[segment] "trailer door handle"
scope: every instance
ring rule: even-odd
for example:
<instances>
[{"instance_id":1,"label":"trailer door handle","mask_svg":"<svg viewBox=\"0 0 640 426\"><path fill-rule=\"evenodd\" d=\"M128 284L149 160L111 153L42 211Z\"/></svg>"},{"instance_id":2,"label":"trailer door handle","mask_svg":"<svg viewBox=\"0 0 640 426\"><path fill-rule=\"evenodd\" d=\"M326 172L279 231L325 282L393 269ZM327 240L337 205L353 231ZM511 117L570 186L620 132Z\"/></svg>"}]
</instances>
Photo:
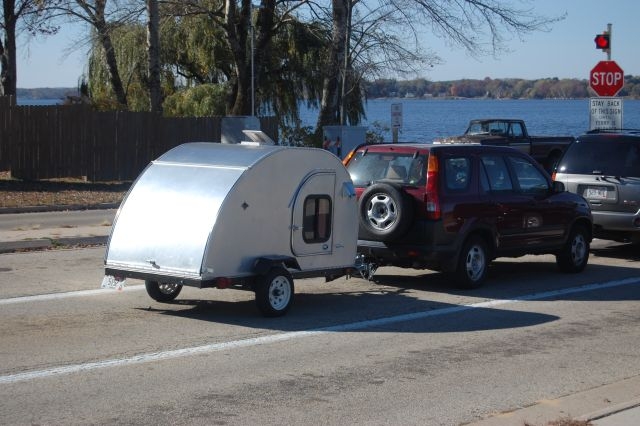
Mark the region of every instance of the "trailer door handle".
<instances>
[{"instance_id":1,"label":"trailer door handle","mask_svg":"<svg viewBox=\"0 0 640 426\"><path fill-rule=\"evenodd\" d=\"M295 225L291 225L290 228L293 231L297 231L301 228L299 226Z\"/></svg>"}]
</instances>

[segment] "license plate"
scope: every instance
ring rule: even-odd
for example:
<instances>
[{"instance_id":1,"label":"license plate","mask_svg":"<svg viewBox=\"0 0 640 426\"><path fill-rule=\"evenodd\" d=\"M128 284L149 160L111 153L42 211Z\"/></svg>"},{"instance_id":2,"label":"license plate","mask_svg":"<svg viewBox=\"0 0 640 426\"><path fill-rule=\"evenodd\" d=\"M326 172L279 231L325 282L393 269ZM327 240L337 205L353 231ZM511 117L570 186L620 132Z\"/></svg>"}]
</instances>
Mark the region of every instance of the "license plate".
<instances>
[{"instance_id":1,"label":"license plate","mask_svg":"<svg viewBox=\"0 0 640 426\"><path fill-rule=\"evenodd\" d=\"M590 187L585 190L584 197L590 199L606 199L607 197L607 188L605 187Z\"/></svg>"},{"instance_id":2,"label":"license plate","mask_svg":"<svg viewBox=\"0 0 640 426\"><path fill-rule=\"evenodd\" d=\"M117 277L109 275L105 275L102 281L101 288L115 289L119 291L123 289L126 284L126 279L122 277Z\"/></svg>"}]
</instances>

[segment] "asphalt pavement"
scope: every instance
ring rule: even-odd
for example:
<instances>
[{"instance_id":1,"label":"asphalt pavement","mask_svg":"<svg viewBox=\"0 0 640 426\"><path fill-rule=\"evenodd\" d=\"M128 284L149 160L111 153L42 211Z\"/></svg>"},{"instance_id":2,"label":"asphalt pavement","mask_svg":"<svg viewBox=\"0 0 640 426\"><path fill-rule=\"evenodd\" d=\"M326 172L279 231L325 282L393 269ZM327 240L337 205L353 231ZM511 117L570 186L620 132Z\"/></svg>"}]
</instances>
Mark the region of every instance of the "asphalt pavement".
<instances>
[{"instance_id":1,"label":"asphalt pavement","mask_svg":"<svg viewBox=\"0 0 640 426\"><path fill-rule=\"evenodd\" d=\"M117 209L117 205L103 205L93 209L54 206L35 209L14 209L0 208L0 253L8 253L21 251L102 245L106 245ZM640 424L640 376L635 376L625 380L552 400L539 401L530 406L512 411L496 414L472 425L479 426L500 426L545 425L552 421L568 418L585 421L594 426L631 426Z\"/></svg>"},{"instance_id":2,"label":"asphalt pavement","mask_svg":"<svg viewBox=\"0 0 640 426\"><path fill-rule=\"evenodd\" d=\"M53 206L48 210L38 209L0 208L0 253L77 246L102 245L106 244L117 209L117 204L107 204L97 208L89 209L70 206L65 209Z\"/></svg>"}]
</instances>

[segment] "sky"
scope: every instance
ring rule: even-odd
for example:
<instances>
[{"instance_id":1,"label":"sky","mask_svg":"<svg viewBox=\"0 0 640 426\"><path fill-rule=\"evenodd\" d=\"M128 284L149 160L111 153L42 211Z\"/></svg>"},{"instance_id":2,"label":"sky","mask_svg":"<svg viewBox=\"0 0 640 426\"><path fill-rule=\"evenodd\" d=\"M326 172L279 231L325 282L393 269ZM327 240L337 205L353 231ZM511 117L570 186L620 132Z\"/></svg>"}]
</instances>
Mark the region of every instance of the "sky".
<instances>
[{"instance_id":1,"label":"sky","mask_svg":"<svg viewBox=\"0 0 640 426\"><path fill-rule=\"evenodd\" d=\"M566 13L566 18L553 24L548 32L537 31L526 35L521 40L515 35L506 44L508 51L495 58L491 57L473 58L461 48L453 47L426 32L424 46L442 58L442 63L424 71L419 77L434 81L457 80L461 79L508 78L538 79L545 78L567 78L588 79L590 71L600 60L607 60L607 55L595 48L594 37L607 29L607 24L612 24L611 59L617 62L627 75L640 76L640 0L531 0L523 2L511 1L514 6L520 8L532 8L536 14L547 16L560 16ZM18 88L57 87L76 87L86 65L87 49L83 46L76 48L84 27L66 25L58 34L44 38L18 41Z\"/></svg>"}]
</instances>

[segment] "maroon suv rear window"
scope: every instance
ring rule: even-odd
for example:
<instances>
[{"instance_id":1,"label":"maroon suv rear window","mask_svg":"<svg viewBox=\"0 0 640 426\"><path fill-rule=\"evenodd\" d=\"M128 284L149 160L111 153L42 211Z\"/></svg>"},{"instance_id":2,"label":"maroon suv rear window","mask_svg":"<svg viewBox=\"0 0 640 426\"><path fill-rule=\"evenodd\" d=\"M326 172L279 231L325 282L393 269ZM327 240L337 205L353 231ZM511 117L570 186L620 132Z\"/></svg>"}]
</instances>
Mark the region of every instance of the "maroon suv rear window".
<instances>
[{"instance_id":1,"label":"maroon suv rear window","mask_svg":"<svg viewBox=\"0 0 640 426\"><path fill-rule=\"evenodd\" d=\"M445 179L446 189L455 191L458 190L464 190L468 188L471 174L471 166L470 159L466 157L453 157L444 159Z\"/></svg>"},{"instance_id":2,"label":"maroon suv rear window","mask_svg":"<svg viewBox=\"0 0 640 426\"><path fill-rule=\"evenodd\" d=\"M360 151L356 153L351 159L347 166L349 172L355 186L365 186L375 181L385 180L408 185L424 185L426 180L426 155L418 155L406 153L388 152L381 153Z\"/></svg>"}]
</instances>

